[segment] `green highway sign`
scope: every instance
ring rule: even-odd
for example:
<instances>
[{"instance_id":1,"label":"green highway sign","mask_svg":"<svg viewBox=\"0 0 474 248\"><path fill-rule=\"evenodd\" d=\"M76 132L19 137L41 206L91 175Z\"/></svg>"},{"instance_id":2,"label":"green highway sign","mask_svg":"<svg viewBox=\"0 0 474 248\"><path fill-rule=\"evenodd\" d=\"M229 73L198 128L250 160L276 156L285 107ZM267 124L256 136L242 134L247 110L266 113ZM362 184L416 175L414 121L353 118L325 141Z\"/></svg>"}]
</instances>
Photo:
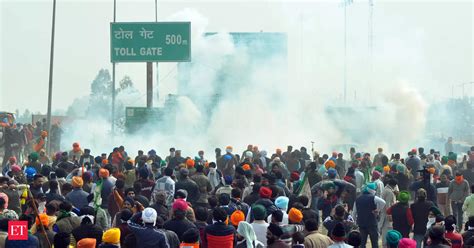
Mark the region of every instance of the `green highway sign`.
<instances>
[{"instance_id":1,"label":"green highway sign","mask_svg":"<svg viewBox=\"0 0 474 248\"><path fill-rule=\"evenodd\" d=\"M159 108L134 107L126 107L125 124L126 129L130 132L134 132L138 130L148 123L160 123L163 119L163 111Z\"/></svg>"},{"instance_id":2,"label":"green highway sign","mask_svg":"<svg viewBox=\"0 0 474 248\"><path fill-rule=\"evenodd\" d=\"M185 62L191 60L191 45L190 22L117 22L111 24L110 32L111 42L111 62Z\"/></svg>"}]
</instances>

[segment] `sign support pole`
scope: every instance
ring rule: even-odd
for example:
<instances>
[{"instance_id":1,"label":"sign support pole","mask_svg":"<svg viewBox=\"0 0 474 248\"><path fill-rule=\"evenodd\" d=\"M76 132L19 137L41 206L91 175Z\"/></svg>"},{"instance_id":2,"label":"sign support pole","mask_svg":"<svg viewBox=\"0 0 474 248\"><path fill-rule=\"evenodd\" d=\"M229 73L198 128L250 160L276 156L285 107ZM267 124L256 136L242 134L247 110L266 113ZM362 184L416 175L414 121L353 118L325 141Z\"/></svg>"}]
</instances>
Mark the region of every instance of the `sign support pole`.
<instances>
[{"instance_id":1,"label":"sign support pole","mask_svg":"<svg viewBox=\"0 0 474 248\"><path fill-rule=\"evenodd\" d=\"M152 62L148 62L146 63L147 73L146 77L147 79L147 108L152 108L153 106L153 71Z\"/></svg>"},{"instance_id":2,"label":"sign support pole","mask_svg":"<svg viewBox=\"0 0 474 248\"><path fill-rule=\"evenodd\" d=\"M112 62L112 101L111 110L112 108L111 115L111 130L112 138L114 137L115 133L115 124L114 126L115 118L115 73L116 75L115 68L115 62ZM116 0L114 0L113 20L114 24L116 21Z\"/></svg>"},{"instance_id":3,"label":"sign support pole","mask_svg":"<svg viewBox=\"0 0 474 248\"><path fill-rule=\"evenodd\" d=\"M51 41L50 59L49 74L49 79L48 100L47 121L48 140L47 138L47 153L48 151L51 155L51 118L52 98L53 76L54 53L54 49L55 27L55 22L56 4L56 0L53 0L52 26Z\"/></svg>"}]
</instances>

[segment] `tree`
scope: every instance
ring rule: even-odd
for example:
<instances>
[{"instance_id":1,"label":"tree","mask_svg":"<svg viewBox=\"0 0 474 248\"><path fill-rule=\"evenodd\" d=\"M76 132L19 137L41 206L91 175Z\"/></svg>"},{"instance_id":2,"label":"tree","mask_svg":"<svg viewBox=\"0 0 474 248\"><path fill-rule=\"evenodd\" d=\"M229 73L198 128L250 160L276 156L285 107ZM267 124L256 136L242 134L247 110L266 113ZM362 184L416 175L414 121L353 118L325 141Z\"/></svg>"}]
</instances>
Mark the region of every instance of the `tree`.
<instances>
[{"instance_id":1,"label":"tree","mask_svg":"<svg viewBox=\"0 0 474 248\"><path fill-rule=\"evenodd\" d=\"M120 91L124 90L128 88L133 88L133 83L130 77L126 75L119 83L120 88L117 90Z\"/></svg>"},{"instance_id":2,"label":"tree","mask_svg":"<svg viewBox=\"0 0 474 248\"><path fill-rule=\"evenodd\" d=\"M101 69L95 78L92 82L91 87L89 106L87 113L89 115L99 115L97 114L103 115L110 112L111 98L112 92L112 84L111 77L109 71L105 69Z\"/></svg>"},{"instance_id":3,"label":"tree","mask_svg":"<svg viewBox=\"0 0 474 248\"><path fill-rule=\"evenodd\" d=\"M91 96L111 96L112 84L112 82L110 74L108 70L106 69L101 69L93 81L91 85Z\"/></svg>"}]
</instances>

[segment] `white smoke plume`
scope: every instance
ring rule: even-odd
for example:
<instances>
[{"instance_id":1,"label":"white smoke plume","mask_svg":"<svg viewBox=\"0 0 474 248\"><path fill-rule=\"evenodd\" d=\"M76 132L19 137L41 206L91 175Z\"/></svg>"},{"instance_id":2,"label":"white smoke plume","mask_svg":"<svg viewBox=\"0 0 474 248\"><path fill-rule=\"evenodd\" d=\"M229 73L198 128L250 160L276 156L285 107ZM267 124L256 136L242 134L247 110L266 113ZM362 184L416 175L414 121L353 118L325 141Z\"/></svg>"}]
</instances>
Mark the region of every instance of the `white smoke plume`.
<instances>
[{"instance_id":1,"label":"white smoke plume","mask_svg":"<svg viewBox=\"0 0 474 248\"><path fill-rule=\"evenodd\" d=\"M396 152L415 144L422 136L425 123L426 104L421 96L413 89L406 87L398 87L389 92L377 92L384 97L380 99L374 99L376 110L357 116L338 116L343 119L343 125L363 127L372 131L364 135L363 130L353 129L347 132L338 127L325 111L327 106L335 106L335 99L331 96L320 94L320 90L328 83L306 80L296 81L289 72L287 61L276 58L252 67L248 67L252 56L245 46L236 46L227 32L220 32L216 35L205 37L203 33L215 30L207 30L208 20L193 10L185 10L171 17L170 21L192 21L192 63L189 80L185 88L187 94L179 96L177 100L175 120L168 120L176 123L173 129L164 129L157 123L148 123L146 129L134 135L118 134L114 138L110 138L110 123L103 118L78 121L69 127L62 142L64 149L69 149L72 142L79 141L83 147L91 148L94 154L111 151L114 146L124 145L131 155L139 149L146 151L153 149L165 156L169 147L175 147L182 150L184 155L193 156L201 149L205 150L208 157L213 157L213 148L233 145L239 153L248 144L258 145L261 150L266 150L272 153L275 148L283 148L290 144L298 148L302 146L311 147L311 141L315 141L315 148L323 152L327 152L347 144L355 144L354 136L365 136L359 148L371 151L380 146ZM141 96L140 92L130 92L117 96L118 110L125 112L125 106L136 106L136 102ZM220 93L220 102L212 106L211 96ZM228 75L226 82L219 82L222 70ZM199 107L206 104L211 104L212 113ZM159 94L164 95L178 93L168 90ZM104 113L104 118L110 113ZM249 72L246 68L252 68Z\"/></svg>"}]
</instances>

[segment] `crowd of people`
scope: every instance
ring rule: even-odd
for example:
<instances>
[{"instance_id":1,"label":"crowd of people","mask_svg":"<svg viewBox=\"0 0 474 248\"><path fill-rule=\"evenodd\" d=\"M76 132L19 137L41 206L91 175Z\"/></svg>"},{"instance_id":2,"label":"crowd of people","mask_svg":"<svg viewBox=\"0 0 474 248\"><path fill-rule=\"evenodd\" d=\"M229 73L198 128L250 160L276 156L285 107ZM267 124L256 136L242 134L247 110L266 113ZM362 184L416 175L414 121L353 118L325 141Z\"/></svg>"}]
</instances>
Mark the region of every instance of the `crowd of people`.
<instances>
[{"instance_id":1,"label":"crowd of people","mask_svg":"<svg viewBox=\"0 0 474 248\"><path fill-rule=\"evenodd\" d=\"M83 149L79 143L74 143L71 150L56 153L51 157L33 150L24 161L14 155L6 159L0 179L0 247L79 247L160 247L247 248L268 247L273 248L300 247L313 248L332 247L381 247L474 247L474 146L462 158L452 151L449 141L443 154L432 149L427 154L422 147L410 150L406 159L400 153L386 155L381 147L374 155L351 148L346 159L343 153L320 154L316 150L309 153L305 147L295 150L289 145L285 151L278 149L271 155L251 144L241 153L237 153L230 145L223 150L215 148L215 156L207 157L202 150L195 156L184 156L179 149L170 148L167 156L160 157L155 150L139 151L136 156L129 155L124 146L113 148L112 152L93 157L91 149ZM11 240L8 235L8 223L12 220L28 221L28 240Z\"/></svg>"}]
</instances>

